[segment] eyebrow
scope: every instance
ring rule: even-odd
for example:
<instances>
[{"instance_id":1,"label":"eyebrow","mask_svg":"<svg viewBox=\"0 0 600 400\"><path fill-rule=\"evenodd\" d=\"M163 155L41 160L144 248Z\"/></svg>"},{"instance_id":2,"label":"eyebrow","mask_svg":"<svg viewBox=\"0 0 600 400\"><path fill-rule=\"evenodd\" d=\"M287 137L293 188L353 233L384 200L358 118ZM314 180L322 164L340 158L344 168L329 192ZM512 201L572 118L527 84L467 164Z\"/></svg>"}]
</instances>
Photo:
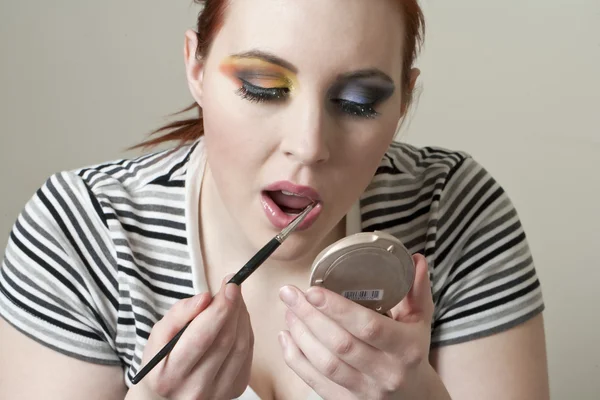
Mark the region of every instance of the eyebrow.
<instances>
[{"instance_id":1,"label":"eyebrow","mask_svg":"<svg viewBox=\"0 0 600 400\"><path fill-rule=\"evenodd\" d=\"M337 80L344 81L355 79L375 78L379 78L384 80L392 84L394 83L391 77L382 71L378 69L374 68L366 69L351 72L338 75Z\"/></svg>"},{"instance_id":2,"label":"eyebrow","mask_svg":"<svg viewBox=\"0 0 600 400\"><path fill-rule=\"evenodd\" d=\"M235 57L248 58L258 58L270 63L277 65L297 74L298 70L294 65L283 59L273 54L264 51L256 50L253 50L245 52L232 55Z\"/></svg>"},{"instance_id":3,"label":"eyebrow","mask_svg":"<svg viewBox=\"0 0 600 400\"><path fill-rule=\"evenodd\" d=\"M298 69L291 63L269 52L258 50L252 50L235 54L234 57L247 58L257 58L284 68L296 74L298 73ZM392 84L394 83L391 77L380 70L375 68L368 68L370 69L365 69L337 75L337 80L363 79L368 78L380 78Z\"/></svg>"}]
</instances>

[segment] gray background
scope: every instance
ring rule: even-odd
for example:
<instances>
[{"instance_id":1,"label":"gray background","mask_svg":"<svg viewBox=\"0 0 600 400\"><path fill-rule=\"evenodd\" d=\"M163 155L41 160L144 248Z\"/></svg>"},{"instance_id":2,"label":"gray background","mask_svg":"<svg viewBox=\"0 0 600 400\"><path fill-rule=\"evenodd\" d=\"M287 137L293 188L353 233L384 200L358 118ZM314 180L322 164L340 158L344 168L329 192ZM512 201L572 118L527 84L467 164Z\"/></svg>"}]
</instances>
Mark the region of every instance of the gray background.
<instances>
[{"instance_id":1,"label":"gray background","mask_svg":"<svg viewBox=\"0 0 600 400\"><path fill-rule=\"evenodd\" d=\"M427 45L419 66L423 69L422 92L413 116L398 138L412 143L438 145L469 151L495 175L515 201L532 244L548 308L546 315L552 392L553 399L596 399L600 389L600 348L597 341L600 319L595 293L600 285L600 266L598 260L600 179L598 175L600 156L600 3L596 0L509 0L486 3L477 0L427 1L423 3L428 23ZM166 116L191 102L185 81L182 53L184 29L192 27L198 8L189 1L140 0L89 2L69 0L4 1L0 2L0 179L2 186L0 214L0 243L4 248L11 225L26 201L51 173L137 154L124 152L125 148L141 140L147 132L164 122Z\"/></svg>"}]
</instances>

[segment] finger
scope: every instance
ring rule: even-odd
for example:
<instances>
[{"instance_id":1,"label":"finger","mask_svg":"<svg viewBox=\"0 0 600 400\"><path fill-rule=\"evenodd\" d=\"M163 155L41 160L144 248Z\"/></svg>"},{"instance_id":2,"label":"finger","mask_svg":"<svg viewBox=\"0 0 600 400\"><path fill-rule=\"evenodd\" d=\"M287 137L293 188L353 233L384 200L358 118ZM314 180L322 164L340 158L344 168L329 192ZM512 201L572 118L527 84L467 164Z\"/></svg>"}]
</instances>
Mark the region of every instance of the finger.
<instances>
[{"instance_id":1,"label":"finger","mask_svg":"<svg viewBox=\"0 0 600 400\"><path fill-rule=\"evenodd\" d=\"M250 347L241 369L238 375L238 378L236 382L237 387L234 389L236 393L239 393L238 397L240 397L246 389L249 383L251 377L251 373L253 358L254 346L255 340L252 326L250 317L248 312L246 308L244 308L247 321L248 338L250 345Z\"/></svg>"},{"instance_id":2,"label":"finger","mask_svg":"<svg viewBox=\"0 0 600 400\"><path fill-rule=\"evenodd\" d=\"M223 398L240 397L246 389L250 378L254 341L250 320L245 304L242 300L240 307L239 314L237 319L236 336L235 342L221 366L213 382L217 387L214 394L216 398Z\"/></svg>"},{"instance_id":3,"label":"finger","mask_svg":"<svg viewBox=\"0 0 600 400\"><path fill-rule=\"evenodd\" d=\"M215 298L216 301L223 291L232 290L236 291L238 298L234 308L229 312L221 328L216 335L212 339L202 355L196 359L196 364L189 374L186 384L187 388L191 390L196 390L201 389L205 395L210 393L211 397L218 388L215 384L215 378L236 341L238 320L241 302L240 295L240 287L234 284L228 284ZM207 324L212 322L208 319ZM186 393L185 388L182 393ZM226 384L230 385L231 381Z\"/></svg>"},{"instance_id":4,"label":"finger","mask_svg":"<svg viewBox=\"0 0 600 400\"><path fill-rule=\"evenodd\" d=\"M366 378L363 374L358 371L347 364L326 348L323 344L318 341L312 333L294 313L288 310L286 314L286 322L289 328L289 331L296 345L306 358L316 369L324 377L333 382L354 392L358 392L362 391Z\"/></svg>"},{"instance_id":5,"label":"finger","mask_svg":"<svg viewBox=\"0 0 600 400\"><path fill-rule=\"evenodd\" d=\"M158 346L163 346L175 336L186 324L192 320L210 304L211 298L210 293L202 293L189 298L177 301L157 323L153 327L148 343L145 347L150 347L150 344Z\"/></svg>"},{"instance_id":6,"label":"finger","mask_svg":"<svg viewBox=\"0 0 600 400\"><path fill-rule=\"evenodd\" d=\"M310 387L324 400L337 399L350 399L354 397L350 391L324 377L308 360L295 343L289 332L285 331L279 334L279 341L282 348L284 359L287 365Z\"/></svg>"},{"instance_id":7,"label":"finger","mask_svg":"<svg viewBox=\"0 0 600 400\"><path fill-rule=\"evenodd\" d=\"M431 284L429 276L429 271L427 261L423 255L415 254L413 258L416 267L414 284L405 298L391 310L392 317L396 320L409 323L426 320L430 325L433 314L434 307L431 290Z\"/></svg>"},{"instance_id":8,"label":"finger","mask_svg":"<svg viewBox=\"0 0 600 400\"><path fill-rule=\"evenodd\" d=\"M149 360L163 347L190 321L203 312L210 303L212 299L210 293L202 293L186 299L178 301L153 327L146 347L149 351L145 351L143 356L142 365L146 365ZM149 373L152 375L159 375L163 374L169 360L170 354Z\"/></svg>"},{"instance_id":9,"label":"finger","mask_svg":"<svg viewBox=\"0 0 600 400\"><path fill-rule=\"evenodd\" d=\"M225 286L227 280L223 280L222 286L220 290L214 297L210 305L192 321L177 344L171 352L170 359L177 361L172 363L173 370L178 374L182 376L187 376L196 365L198 361L212 346L216 338L220 336L220 333L231 314L235 312L238 306L239 292L239 286L232 284ZM233 298L226 296L226 292L232 294Z\"/></svg>"},{"instance_id":10,"label":"finger","mask_svg":"<svg viewBox=\"0 0 600 400\"><path fill-rule=\"evenodd\" d=\"M399 335L398 322L391 319L356 303L338 294L326 289L318 287L312 287L307 290L306 298L315 308L335 322L342 328L361 341L379 350L386 351L400 340ZM293 289L298 293L302 293L298 289L291 286L287 286Z\"/></svg>"},{"instance_id":11,"label":"finger","mask_svg":"<svg viewBox=\"0 0 600 400\"><path fill-rule=\"evenodd\" d=\"M297 291L294 295L288 292L288 296L295 296L296 300L288 307L307 328L318 341L334 355L353 368L367 375L377 375L388 370L390 366L385 362L387 359L382 351L358 339L313 305L322 306L325 299L323 291L315 288L308 291L306 296L292 287L283 287L281 297L285 297L285 290ZM311 300L312 304L307 299Z\"/></svg>"}]
</instances>

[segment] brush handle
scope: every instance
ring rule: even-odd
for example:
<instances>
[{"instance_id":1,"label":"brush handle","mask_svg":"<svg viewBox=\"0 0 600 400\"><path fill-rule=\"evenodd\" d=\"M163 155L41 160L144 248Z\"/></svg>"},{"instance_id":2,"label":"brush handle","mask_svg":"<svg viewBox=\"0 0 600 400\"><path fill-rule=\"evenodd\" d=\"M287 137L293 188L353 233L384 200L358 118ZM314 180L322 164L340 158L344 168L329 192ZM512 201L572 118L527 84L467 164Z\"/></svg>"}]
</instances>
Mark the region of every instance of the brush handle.
<instances>
[{"instance_id":1,"label":"brush handle","mask_svg":"<svg viewBox=\"0 0 600 400\"><path fill-rule=\"evenodd\" d=\"M281 244L277 239L278 238L273 238L250 259L230 280L228 283L234 283L240 286L258 267L264 263L268 258Z\"/></svg>"},{"instance_id":2,"label":"brush handle","mask_svg":"<svg viewBox=\"0 0 600 400\"><path fill-rule=\"evenodd\" d=\"M140 370L131 380L132 384L135 385L138 383L171 351L191 322L191 320L151 359L149 363Z\"/></svg>"},{"instance_id":3,"label":"brush handle","mask_svg":"<svg viewBox=\"0 0 600 400\"><path fill-rule=\"evenodd\" d=\"M226 284L233 283L239 285L249 277L282 243L276 237L271 240L252 257ZM140 370L131 380L134 385L140 382L163 358L167 356L181 337L191 322L191 320L151 359L149 363Z\"/></svg>"}]
</instances>

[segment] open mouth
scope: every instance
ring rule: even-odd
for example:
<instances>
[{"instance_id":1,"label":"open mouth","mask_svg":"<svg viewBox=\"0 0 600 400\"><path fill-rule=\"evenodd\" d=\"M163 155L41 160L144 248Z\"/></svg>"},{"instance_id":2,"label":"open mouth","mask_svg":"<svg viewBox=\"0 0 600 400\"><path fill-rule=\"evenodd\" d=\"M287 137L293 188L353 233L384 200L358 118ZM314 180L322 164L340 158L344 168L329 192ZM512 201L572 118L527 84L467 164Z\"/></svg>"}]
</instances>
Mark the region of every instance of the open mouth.
<instances>
[{"instance_id":1,"label":"open mouth","mask_svg":"<svg viewBox=\"0 0 600 400\"><path fill-rule=\"evenodd\" d=\"M281 229L285 228L291 221L307 207L311 204L317 204L298 228L298 230L306 229L312 225L321 213L322 207L320 196L315 190L309 187L296 185L288 181L277 182L264 189L261 193L261 199L262 205L268 219L276 228Z\"/></svg>"},{"instance_id":2,"label":"open mouth","mask_svg":"<svg viewBox=\"0 0 600 400\"><path fill-rule=\"evenodd\" d=\"M299 194L283 190L279 190L277 191L264 191L265 195L269 196L274 203L285 213L289 215L296 215L302 212L305 208L311 204L315 203L314 199Z\"/></svg>"}]
</instances>

